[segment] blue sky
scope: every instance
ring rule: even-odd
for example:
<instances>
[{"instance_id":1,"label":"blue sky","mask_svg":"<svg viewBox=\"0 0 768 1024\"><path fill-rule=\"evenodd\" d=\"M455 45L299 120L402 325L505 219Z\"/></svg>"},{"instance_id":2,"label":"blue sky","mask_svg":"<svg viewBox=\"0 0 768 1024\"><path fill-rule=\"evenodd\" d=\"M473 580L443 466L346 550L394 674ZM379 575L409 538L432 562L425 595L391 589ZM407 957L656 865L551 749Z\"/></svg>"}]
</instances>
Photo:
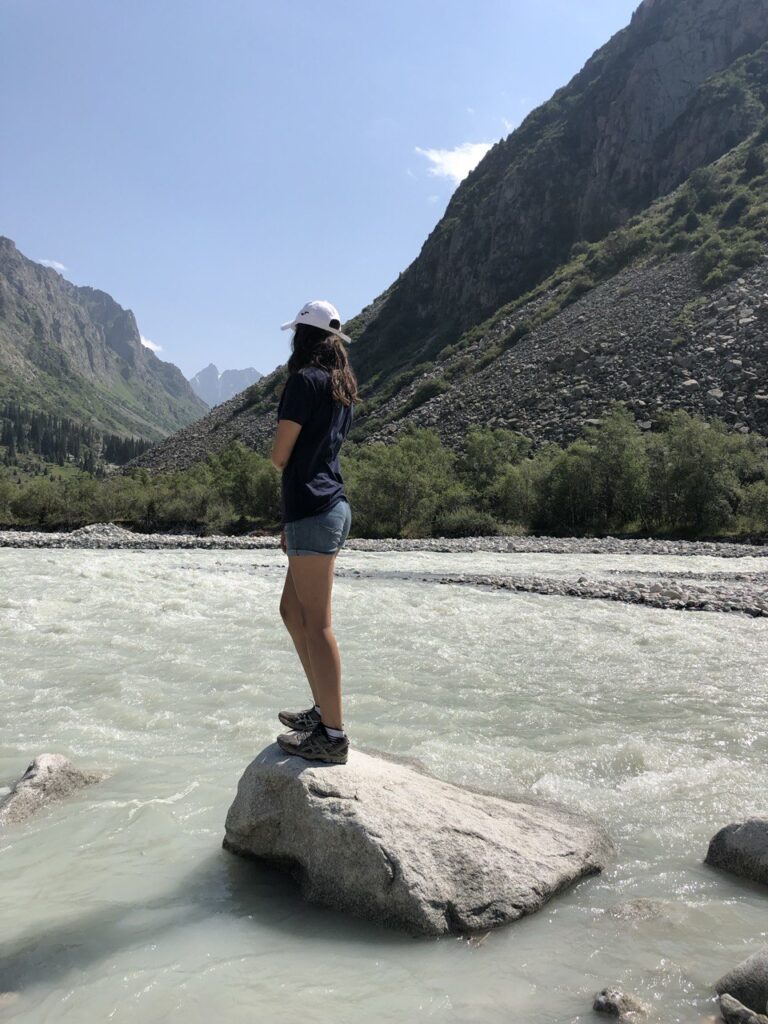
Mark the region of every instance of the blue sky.
<instances>
[{"instance_id":1,"label":"blue sky","mask_svg":"<svg viewBox=\"0 0 768 1024\"><path fill-rule=\"evenodd\" d=\"M213 360L221 369L252 365L266 373L288 357L291 333L278 330L310 298L327 298L349 319L411 263L442 213L461 173L576 72L596 49L628 22L637 0L192 0L2 0L0 7L0 96L4 152L0 167L0 233L11 237L28 257L57 263L68 280L101 288L135 312L142 334L189 376Z\"/></svg>"}]
</instances>

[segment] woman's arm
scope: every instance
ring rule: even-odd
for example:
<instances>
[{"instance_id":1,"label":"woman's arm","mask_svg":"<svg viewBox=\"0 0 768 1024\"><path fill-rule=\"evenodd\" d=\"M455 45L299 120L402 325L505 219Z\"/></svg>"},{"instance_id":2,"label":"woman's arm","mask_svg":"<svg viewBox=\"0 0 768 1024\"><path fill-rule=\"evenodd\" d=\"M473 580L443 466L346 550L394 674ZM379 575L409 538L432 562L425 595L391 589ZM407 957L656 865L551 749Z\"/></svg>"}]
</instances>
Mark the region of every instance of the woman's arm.
<instances>
[{"instance_id":1,"label":"woman's arm","mask_svg":"<svg viewBox=\"0 0 768 1024\"><path fill-rule=\"evenodd\" d=\"M274 437L271 455L271 462L278 470L282 471L289 460L297 439L302 428L302 424L288 419L280 419Z\"/></svg>"}]
</instances>

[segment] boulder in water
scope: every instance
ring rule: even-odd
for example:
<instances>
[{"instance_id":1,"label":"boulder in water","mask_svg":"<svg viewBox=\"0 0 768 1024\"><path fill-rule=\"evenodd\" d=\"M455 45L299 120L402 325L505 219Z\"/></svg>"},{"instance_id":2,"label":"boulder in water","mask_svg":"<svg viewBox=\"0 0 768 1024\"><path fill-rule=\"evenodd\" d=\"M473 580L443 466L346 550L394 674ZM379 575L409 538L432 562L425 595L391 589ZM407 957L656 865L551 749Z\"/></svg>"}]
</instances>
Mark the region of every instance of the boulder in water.
<instances>
[{"instance_id":1,"label":"boulder in water","mask_svg":"<svg viewBox=\"0 0 768 1024\"><path fill-rule=\"evenodd\" d=\"M407 766L352 750L347 765L324 765L285 755L275 743L262 751L244 772L226 820L225 850L289 868L298 879L305 899L417 934L471 933L501 925L538 910L547 900L583 876L600 872L613 849L605 830L585 816L557 806L537 805L484 795L438 780Z\"/></svg>"},{"instance_id":2,"label":"boulder in water","mask_svg":"<svg viewBox=\"0 0 768 1024\"><path fill-rule=\"evenodd\" d=\"M763 1014L754 1012L733 997L727 994L720 995L719 1003L722 1017L726 1024L768 1024L768 1016Z\"/></svg>"},{"instance_id":3,"label":"boulder in water","mask_svg":"<svg viewBox=\"0 0 768 1024\"><path fill-rule=\"evenodd\" d=\"M754 818L742 823L730 824L719 831L711 840L705 862L710 865L764 884L768 884L768 820Z\"/></svg>"},{"instance_id":4,"label":"boulder in water","mask_svg":"<svg viewBox=\"0 0 768 1024\"><path fill-rule=\"evenodd\" d=\"M716 992L721 996L727 994L754 1013L765 1014L768 1002L768 947L764 947L718 980L715 986Z\"/></svg>"},{"instance_id":5,"label":"boulder in water","mask_svg":"<svg viewBox=\"0 0 768 1024\"><path fill-rule=\"evenodd\" d=\"M83 786L101 780L102 775L77 768L63 755L46 753L35 757L24 773L11 787L10 791L0 802L0 824L13 824L23 821L29 817L41 806L50 800L63 798Z\"/></svg>"},{"instance_id":6,"label":"boulder in water","mask_svg":"<svg viewBox=\"0 0 768 1024\"><path fill-rule=\"evenodd\" d=\"M636 996L614 989L604 989L596 995L592 1006L595 1012L617 1017L622 1021L631 1022L648 1014L648 1009Z\"/></svg>"}]
</instances>

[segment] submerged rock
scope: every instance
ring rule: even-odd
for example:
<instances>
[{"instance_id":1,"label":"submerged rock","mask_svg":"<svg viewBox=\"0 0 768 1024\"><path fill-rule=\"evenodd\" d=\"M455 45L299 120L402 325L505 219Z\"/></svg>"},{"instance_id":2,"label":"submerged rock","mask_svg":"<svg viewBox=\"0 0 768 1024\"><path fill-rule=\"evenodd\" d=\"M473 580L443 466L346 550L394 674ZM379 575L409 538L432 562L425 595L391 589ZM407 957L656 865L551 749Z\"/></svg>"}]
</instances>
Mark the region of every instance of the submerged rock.
<instances>
[{"instance_id":1,"label":"submerged rock","mask_svg":"<svg viewBox=\"0 0 768 1024\"><path fill-rule=\"evenodd\" d=\"M604 989L594 997L593 1011L617 1017L628 1022L635 1020L648 1014L648 1008L634 995L611 989Z\"/></svg>"},{"instance_id":2,"label":"submerged rock","mask_svg":"<svg viewBox=\"0 0 768 1024\"><path fill-rule=\"evenodd\" d=\"M715 989L719 996L729 995L754 1013L765 1014L768 1001L768 947L764 947L744 961L717 981Z\"/></svg>"},{"instance_id":3,"label":"submerged rock","mask_svg":"<svg viewBox=\"0 0 768 1024\"><path fill-rule=\"evenodd\" d=\"M719 831L711 840L705 862L710 865L764 884L768 884L768 820L754 818L742 823L730 824Z\"/></svg>"},{"instance_id":4,"label":"submerged rock","mask_svg":"<svg viewBox=\"0 0 768 1024\"><path fill-rule=\"evenodd\" d=\"M81 787L101 780L102 775L77 768L63 755L55 754L41 754L31 762L25 772L12 786L10 791L0 802L0 824L13 824L26 820L41 806L50 800L63 798Z\"/></svg>"},{"instance_id":5,"label":"submerged rock","mask_svg":"<svg viewBox=\"0 0 768 1024\"><path fill-rule=\"evenodd\" d=\"M733 997L727 994L720 995L719 1003L722 1017L726 1024L768 1024L768 1017L764 1014L754 1012Z\"/></svg>"},{"instance_id":6,"label":"submerged rock","mask_svg":"<svg viewBox=\"0 0 768 1024\"><path fill-rule=\"evenodd\" d=\"M298 880L305 899L417 934L469 933L502 925L537 910L551 897L585 875L601 871L613 848L602 828L584 816L556 806L541 806L483 795L441 781L397 763L352 750L347 765L326 766L285 755L275 743L264 750L245 770L226 820L225 849L291 869Z\"/></svg>"}]
</instances>

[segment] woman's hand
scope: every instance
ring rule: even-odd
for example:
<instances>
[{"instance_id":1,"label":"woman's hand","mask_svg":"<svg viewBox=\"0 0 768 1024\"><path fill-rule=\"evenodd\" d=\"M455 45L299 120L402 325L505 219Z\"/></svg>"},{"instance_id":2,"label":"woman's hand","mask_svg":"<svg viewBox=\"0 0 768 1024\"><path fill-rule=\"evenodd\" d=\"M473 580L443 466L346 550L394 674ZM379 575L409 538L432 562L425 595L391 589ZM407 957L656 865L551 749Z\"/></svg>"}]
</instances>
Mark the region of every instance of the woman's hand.
<instances>
[{"instance_id":1,"label":"woman's hand","mask_svg":"<svg viewBox=\"0 0 768 1024\"><path fill-rule=\"evenodd\" d=\"M281 533L280 542L280 546L282 551L286 554L287 549L286 534L285 529L282 529Z\"/></svg>"}]
</instances>

